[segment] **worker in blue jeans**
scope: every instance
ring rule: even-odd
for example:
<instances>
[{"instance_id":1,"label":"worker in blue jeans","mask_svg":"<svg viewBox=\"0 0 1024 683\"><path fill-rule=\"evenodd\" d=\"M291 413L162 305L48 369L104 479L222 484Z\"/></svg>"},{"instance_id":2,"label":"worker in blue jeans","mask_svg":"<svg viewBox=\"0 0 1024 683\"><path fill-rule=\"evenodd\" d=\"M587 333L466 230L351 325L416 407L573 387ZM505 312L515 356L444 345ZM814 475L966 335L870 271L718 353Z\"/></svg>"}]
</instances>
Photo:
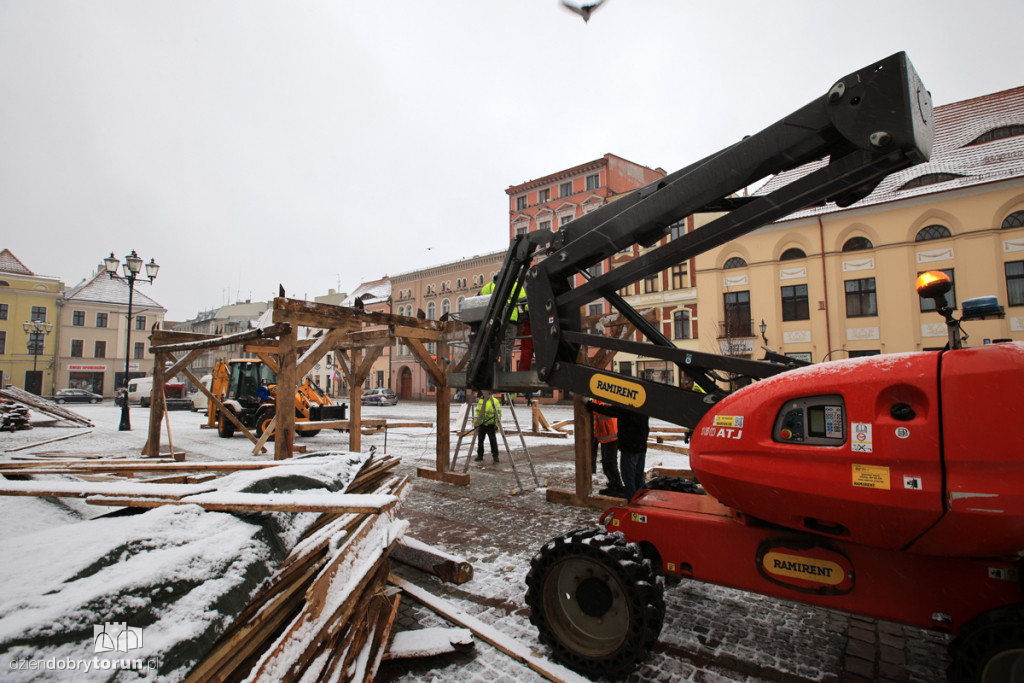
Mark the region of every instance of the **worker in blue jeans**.
<instances>
[{"instance_id":1,"label":"worker in blue jeans","mask_svg":"<svg viewBox=\"0 0 1024 683\"><path fill-rule=\"evenodd\" d=\"M617 418L618 424L618 442L620 457L620 471L627 500L631 500L633 496L645 483L644 475L649 427L649 420L648 416L617 406L599 404L591 402L586 407L590 411Z\"/></svg>"}]
</instances>

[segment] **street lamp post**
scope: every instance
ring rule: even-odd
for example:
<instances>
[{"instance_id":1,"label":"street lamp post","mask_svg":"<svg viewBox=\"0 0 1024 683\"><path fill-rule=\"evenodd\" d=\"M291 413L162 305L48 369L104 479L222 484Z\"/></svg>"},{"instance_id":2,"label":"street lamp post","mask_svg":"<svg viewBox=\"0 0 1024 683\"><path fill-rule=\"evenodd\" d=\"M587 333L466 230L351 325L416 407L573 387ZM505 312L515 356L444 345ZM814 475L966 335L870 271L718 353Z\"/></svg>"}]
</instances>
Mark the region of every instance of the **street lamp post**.
<instances>
[{"instance_id":1,"label":"street lamp post","mask_svg":"<svg viewBox=\"0 0 1024 683\"><path fill-rule=\"evenodd\" d=\"M35 379L37 368L37 362L40 349L45 343L45 335L48 335L52 330L54 324L39 320L32 320L23 323L23 329L29 336L29 347L33 354L33 379Z\"/></svg>"},{"instance_id":2,"label":"street lamp post","mask_svg":"<svg viewBox=\"0 0 1024 683\"><path fill-rule=\"evenodd\" d=\"M121 280L127 283L129 287L129 293L126 336L126 353L124 379L124 392L119 431L131 431L127 390L130 371L133 295L136 279L143 267L143 259L133 250L130 255L126 255L123 267L123 276L117 274L119 260L112 254L104 259L105 267L110 278ZM157 275L159 267L152 258L149 263L145 264L146 274L151 284Z\"/></svg>"}]
</instances>

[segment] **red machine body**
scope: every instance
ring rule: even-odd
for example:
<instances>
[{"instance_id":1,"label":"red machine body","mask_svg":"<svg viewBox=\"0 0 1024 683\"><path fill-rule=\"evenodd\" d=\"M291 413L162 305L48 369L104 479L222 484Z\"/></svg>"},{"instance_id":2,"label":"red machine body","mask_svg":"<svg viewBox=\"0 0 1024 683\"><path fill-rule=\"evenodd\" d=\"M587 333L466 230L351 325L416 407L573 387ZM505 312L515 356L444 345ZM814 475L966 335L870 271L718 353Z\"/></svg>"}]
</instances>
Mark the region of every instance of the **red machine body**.
<instances>
[{"instance_id":1,"label":"red machine body","mask_svg":"<svg viewBox=\"0 0 1024 683\"><path fill-rule=\"evenodd\" d=\"M691 467L709 495L644 489L627 505L610 509L601 520L608 531L620 531L657 559L667 573L954 633L978 614L1022 602L1020 551L1024 550L1024 465L1016 432L1017 402L1013 397L1024 387L1024 343L1002 343L973 349L888 355L819 364L759 381L721 400L699 423L691 440Z\"/></svg>"},{"instance_id":2,"label":"red machine body","mask_svg":"<svg viewBox=\"0 0 1024 683\"><path fill-rule=\"evenodd\" d=\"M1019 410L1014 394L1024 387L1024 343L1007 343L954 351L899 354L831 362L786 373L754 383L722 400L698 425L690 448L691 466L708 493L734 509L767 522L873 547L952 557L989 557L1024 551L1024 466L1015 425Z\"/></svg>"}]
</instances>

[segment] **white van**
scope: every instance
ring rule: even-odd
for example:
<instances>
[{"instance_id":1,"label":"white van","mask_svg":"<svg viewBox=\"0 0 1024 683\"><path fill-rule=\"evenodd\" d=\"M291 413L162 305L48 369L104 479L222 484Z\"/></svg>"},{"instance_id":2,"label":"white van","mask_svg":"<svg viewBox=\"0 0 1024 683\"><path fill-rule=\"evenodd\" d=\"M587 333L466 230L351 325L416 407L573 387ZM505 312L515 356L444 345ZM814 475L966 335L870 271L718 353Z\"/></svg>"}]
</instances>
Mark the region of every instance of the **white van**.
<instances>
[{"instance_id":1,"label":"white van","mask_svg":"<svg viewBox=\"0 0 1024 683\"><path fill-rule=\"evenodd\" d=\"M191 411L197 411L206 412L209 400L205 394L197 388L187 395L192 404ZM202 377L200 381L207 390L211 390L212 380L212 374L207 374Z\"/></svg>"},{"instance_id":2,"label":"white van","mask_svg":"<svg viewBox=\"0 0 1024 683\"><path fill-rule=\"evenodd\" d=\"M141 400L144 396L147 400L151 397L153 377L143 377L139 378L131 379L128 384L128 396L129 404L141 404Z\"/></svg>"}]
</instances>

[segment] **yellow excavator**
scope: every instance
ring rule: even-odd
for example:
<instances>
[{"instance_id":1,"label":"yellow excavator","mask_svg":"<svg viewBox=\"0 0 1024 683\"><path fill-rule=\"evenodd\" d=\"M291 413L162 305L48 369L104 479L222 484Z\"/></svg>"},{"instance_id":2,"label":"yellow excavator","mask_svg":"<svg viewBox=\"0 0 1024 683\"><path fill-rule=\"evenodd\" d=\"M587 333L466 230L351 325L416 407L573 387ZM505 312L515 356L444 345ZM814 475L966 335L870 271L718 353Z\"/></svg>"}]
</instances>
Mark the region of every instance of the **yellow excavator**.
<instances>
[{"instance_id":1,"label":"yellow excavator","mask_svg":"<svg viewBox=\"0 0 1024 683\"><path fill-rule=\"evenodd\" d=\"M259 437L267 429L276 412L277 377L273 370L258 359L233 359L226 361L218 361L213 372L211 392L220 399L225 410L229 410L245 426L256 431ZM344 420L347 416L347 404L335 404L320 388L317 384L307 377L296 390L295 401L296 421L315 421ZM230 438L235 432L235 424L211 404L208 411L211 427L215 425L221 438ZM320 430L297 431L298 436L309 438L317 435Z\"/></svg>"}]
</instances>

